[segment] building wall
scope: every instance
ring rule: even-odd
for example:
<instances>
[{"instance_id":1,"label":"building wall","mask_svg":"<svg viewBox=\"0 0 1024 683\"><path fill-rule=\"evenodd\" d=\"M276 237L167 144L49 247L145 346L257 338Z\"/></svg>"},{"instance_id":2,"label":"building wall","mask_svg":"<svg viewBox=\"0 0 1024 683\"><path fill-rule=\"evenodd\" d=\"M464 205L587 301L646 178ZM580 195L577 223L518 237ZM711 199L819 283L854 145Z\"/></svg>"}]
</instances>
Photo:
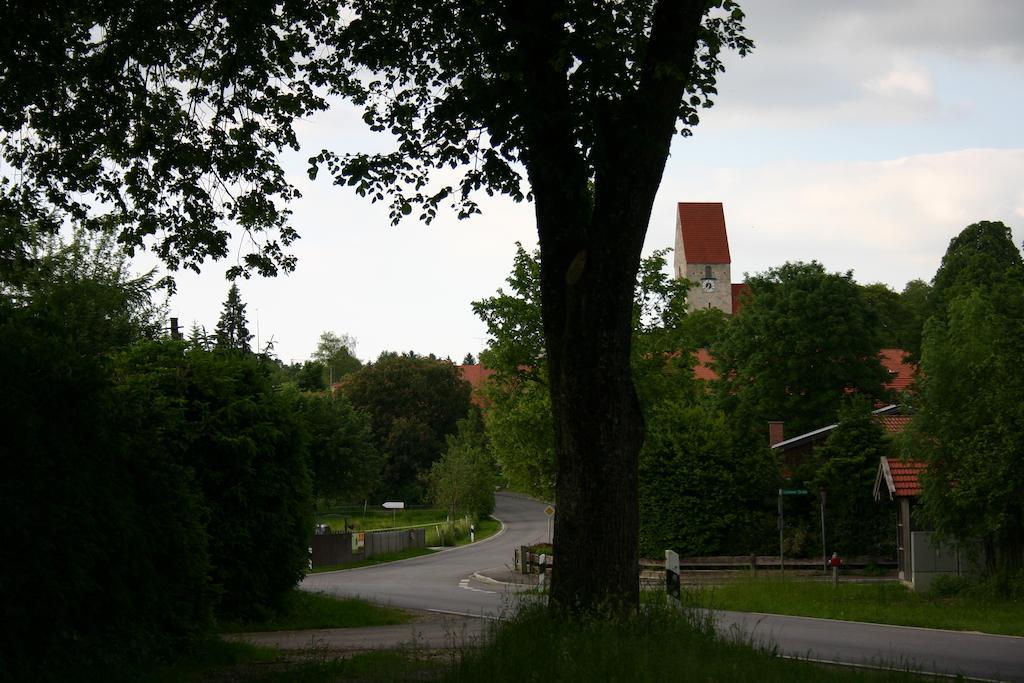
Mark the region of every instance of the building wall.
<instances>
[{"instance_id":1,"label":"building wall","mask_svg":"<svg viewBox=\"0 0 1024 683\"><path fill-rule=\"evenodd\" d=\"M712 308L718 308L728 315L732 313L731 268L729 264L686 264L676 271L695 285L690 289L687 299L688 306L692 310ZM703 290L701 282L705 275L707 266L711 267L712 275L715 279L715 291L708 293Z\"/></svg>"}]
</instances>

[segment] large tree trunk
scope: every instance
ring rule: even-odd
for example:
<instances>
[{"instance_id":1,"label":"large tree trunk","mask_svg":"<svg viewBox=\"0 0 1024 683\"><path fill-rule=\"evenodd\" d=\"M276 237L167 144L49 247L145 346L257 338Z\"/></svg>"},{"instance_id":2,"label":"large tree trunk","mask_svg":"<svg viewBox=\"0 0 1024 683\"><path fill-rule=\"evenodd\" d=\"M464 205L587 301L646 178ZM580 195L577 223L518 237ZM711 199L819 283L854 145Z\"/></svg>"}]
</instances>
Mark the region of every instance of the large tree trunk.
<instances>
[{"instance_id":1,"label":"large tree trunk","mask_svg":"<svg viewBox=\"0 0 1024 683\"><path fill-rule=\"evenodd\" d=\"M564 260L542 254L542 292L545 303L545 323L557 457L557 513L554 536L556 559L551 591L553 604L574 609L598 606L605 601L611 609L638 604L638 454L643 442L643 420L631 375L630 355L633 283L640 249L628 256L611 243L582 247L566 267Z\"/></svg>"},{"instance_id":2,"label":"large tree trunk","mask_svg":"<svg viewBox=\"0 0 1024 683\"><path fill-rule=\"evenodd\" d=\"M566 27L550 2L526 0L505 17L523 67L523 85L531 106L523 113L527 144L523 154L535 200L541 259L541 296L556 444L555 564L550 596L554 607L572 610L636 608L639 601L638 562L638 457L644 434L643 418L632 380L631 355L633 291L642 246L694 58L698 29L708 6L701 0L664 0L657 4L640 80L634 92L609 100L593 121L596 139L586 159L576 137L579 112L573 109L562 50Z\"/></svg>"}]
</instances>

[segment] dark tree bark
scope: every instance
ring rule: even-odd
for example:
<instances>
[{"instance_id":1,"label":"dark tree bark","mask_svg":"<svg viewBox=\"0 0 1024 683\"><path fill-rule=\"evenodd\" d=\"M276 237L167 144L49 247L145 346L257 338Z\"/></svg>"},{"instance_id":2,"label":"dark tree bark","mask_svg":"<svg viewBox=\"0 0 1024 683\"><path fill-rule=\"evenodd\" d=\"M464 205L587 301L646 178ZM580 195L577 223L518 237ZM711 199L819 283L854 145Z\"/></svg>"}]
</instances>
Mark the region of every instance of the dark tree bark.
<instances>
[{"instance_id":1,"label":"dark tree bark","mask_svg":"<svg viewBox=\"0 0 1024 683\"><path fill-rule=\"evenodd\" d=\"M528 151L525 160L534 197L541 255L542 306L556 442L558 509L553 536L557 554L550 595L554 607L575 610L603 607L632 609L638 605L638 455L643 442L643 419L632 379L630 359L634 283L652 207L676 127L677 112L693 63L705 2L659 2L639 89L598 113L596 172L591 190L587 169L576 142L564 71L555 66L564 28L545 1L519 5L520 42L526 94L534 106L524 113Z\"/></svg>"}]
</instances>

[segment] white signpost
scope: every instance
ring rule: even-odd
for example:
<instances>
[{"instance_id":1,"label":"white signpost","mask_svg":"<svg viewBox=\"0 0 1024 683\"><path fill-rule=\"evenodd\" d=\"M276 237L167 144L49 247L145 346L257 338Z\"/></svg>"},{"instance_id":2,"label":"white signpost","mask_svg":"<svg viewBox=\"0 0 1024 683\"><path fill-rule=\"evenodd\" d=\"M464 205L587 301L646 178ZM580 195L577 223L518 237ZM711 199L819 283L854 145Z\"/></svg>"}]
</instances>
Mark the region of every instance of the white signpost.
<instances>
[{"instance_id":1,"label":"white signpost","mask_svg":"<svg viewBox=\"0 0 1024 683\"><path fill-rule=\"evenodd\" d=\"M681 587L679 561L679 556L675 551L669 550L665 550L665 576L667 599L669 603L678 606L681 604Z\"/></svg>"}]
</instances>

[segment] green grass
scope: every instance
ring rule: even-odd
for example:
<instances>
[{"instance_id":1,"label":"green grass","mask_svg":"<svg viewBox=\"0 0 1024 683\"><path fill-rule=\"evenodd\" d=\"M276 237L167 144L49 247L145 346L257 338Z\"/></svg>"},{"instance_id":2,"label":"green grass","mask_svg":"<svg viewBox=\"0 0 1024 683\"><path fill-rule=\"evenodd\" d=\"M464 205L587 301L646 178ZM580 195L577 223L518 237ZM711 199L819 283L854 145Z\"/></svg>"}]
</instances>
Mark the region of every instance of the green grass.
<instances>
[{"instance_id":1,"label":"green grass","mask_svg":"<svg viewBox=\"0 0 1024 683\"><path fill-rule=\"evenodd\" d=\"M129 672L121 672L103 680L140 681L144 683L196 683L213 680L222 681L313 683L337 681L406 681L412 679L425 680L436 679L442 665L436 661L418 656L415 652L386 650L339 657L327 652L316 653L310 658L298 660L285 655L280 650L215 639L198 643L195 649L171 663Z\"/></svg>"},{"instance_id":2,"label":"green grass","mask_svg":"<svg viewBox=\"0 0 1024 683\"><path fill-rule=\"evenodd\" d=\"M352 569L380 564L432 554L438 551L431 548L414 548L406 550L383 554L374 556L370 558L353 562L334 565L328 565L314 568L311 573L318 573L348 569Z\"/></svg>"},{"instance_id":3,"label":"green grass","mask_svg":"<svg viewBox=\"0 0 1024 683\"><path fill-rule=\"evenodd\" d=\"M351 598L337 598L323 594L301 591L296 589L290 592L286 599L285 606L281 613L265 620L253 622L236 622L221 624L221 630L225 632L245 632L341 628L388 625L409 623L413 616L397 609L375 605L362 600Z\"/></svg>"},{"instance_id":4,"label":"green grass","mask_svg":"<svg viewBox=\"0 0 1024 683\"><path fill-rule=\"evenodd\" d=\"M260 647L244 643L224 641L218 638L210 638L200 642L189 652L172 662L153 666L146 669L128 672L123 680L134 680L149 683L171 683L209 680L212 673L234 669L247 668L263 665L277 660L280 656L280 652L273 648Z\"/></svg>"},{"instance_id":5,"label":"green grass","mask_svg":"<svg viewBox=\"0 0 1024 683\"><path fill-rule=\"evenodd\" d=\"M907 673L822 667L808 662L785 659L741 641L720 639L714 635L710 623L687 612L656 607L627 618L583 618L559 620L543 608L525 609L509 622L495 626L491 643L484 648L465 652L460 662L455 663L444 679L453 683L485 681L492 683L531 681L755 681L759 683L816 681L827 680L843 683L855 681L913 681L922 679Z\"/></svg>"},{"instance_id":6,"label":"green grass","mask_svg":"<svg viewBox=\"0 0 1024 683\"><path fill-rule=\"evenodd\" d=\"M494 535L501 529L501 523L489 517L476 521L475 525L476 529L475 536L477 542ZM428 546L437 546L439 543L437 529L428 526L426 540ZM470 540L468 535L458 537L454 545L457 547L469 544Z\"/></svg>"},{"instance_id":7,"label":"green grass","mask_svg":"<svg viewBox=\"0 0 1024 683\"><path fill-rule=\"evenodd\" d=\"M701 589L690 595L693 604L717 609L781 614L943 629L977 631L998 634L1024 636L1024 603L1018 601L988 600L965 596L937 597L914 592L897 583L871 584L841 583L834 587L829 582L812 582L787 579L746 579L723 585Z\"/></svg>"},{"instance_id":8,"label":"green grass","mask_svg":"<svg viewBox=\"0 0 1024 683\"><path fill-rule=\"evenodd\" d=\"M364 514L362 510L354 511L347 511L343 508L328 508L316 514L317 522L328 525L333 531L342 531L346 522L351 527L360 531L416 526L423 526L446 521L448 514L446 510L440 509L406 509L393 511L380 509L376 510L370 509Z\"/></svg>"},{"instance_id":9,"label":"green grass","mask_svg":"<svg viewBox=\"0 0 1024 683\"><path fill-rule=\"evenodd\" d=\"M421 658L410 652L385 650L346 657L336 657L326 654L311 661L287 663L280 667L245 678L246 681L263 682L271 681L286 683L325 683L337 681L371 681L375 682L421 680L436 680L442 665L430 659Z\"/></svg>"}]
</instances>

